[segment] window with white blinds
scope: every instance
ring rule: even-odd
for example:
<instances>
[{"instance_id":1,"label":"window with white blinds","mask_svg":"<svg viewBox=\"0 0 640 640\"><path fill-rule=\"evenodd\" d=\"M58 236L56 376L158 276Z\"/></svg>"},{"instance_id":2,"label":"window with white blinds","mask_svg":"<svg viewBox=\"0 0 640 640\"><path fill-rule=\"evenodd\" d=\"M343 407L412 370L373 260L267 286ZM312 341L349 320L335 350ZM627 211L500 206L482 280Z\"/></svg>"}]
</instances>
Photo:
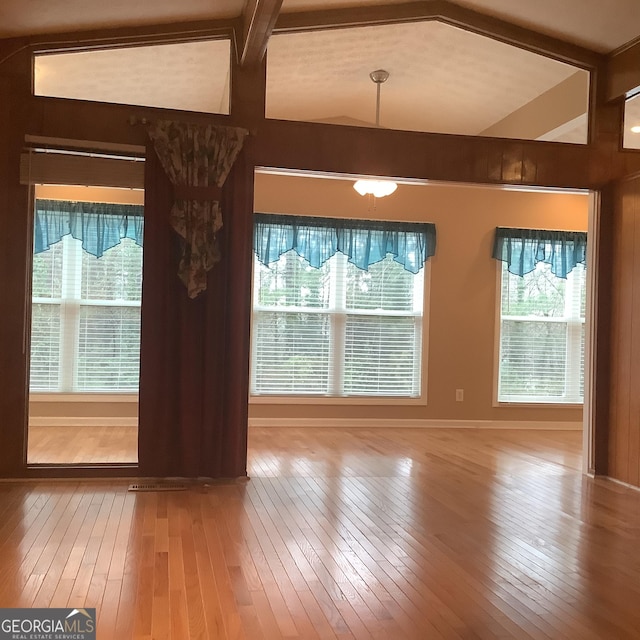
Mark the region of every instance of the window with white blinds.
<instances>
[{"instance_id":1,"label":"window with white blinds","mask_svg":"<svg viewBox=\"0 0 640 640\"><path fill-rule=\"evenodd\" d=\"M267 267L255 258L254 281L252 370L252 394L297 395L419 397L421 385L422 327L424 291L424 268L417 275L407 271L390 256L364 270L357 268L338 252L319 268L312 267L292 250Z\"/></svg>"},{"instance_id":2,"label":"window with white blinds","mask_svg":"<svg viewBox=\"0 0 640 640\"><path fill-rule=\"evenodd\" d=\"M61 241L33 257L30 390L37 392L132 392L138 390L140 335L140 308L142 277L142 248L127 237L98 258L82 250L81 241L66 235Z\"/></svg>"},{"instance_id":3,"label":"window with white blinds","mask_svg":"<svg viewBox=\"0 0 640 640\"><path fill-rule=\"evenodd\" d=\"M501 262L500 341L498 376L498 401L534 403L582 403L584 395L584 362L586 287L585 266L579 263L565 278L554 276L549 264L540 262L531 273L520 276L509 273L506 262Z\"/></svg>"}]
</instances>

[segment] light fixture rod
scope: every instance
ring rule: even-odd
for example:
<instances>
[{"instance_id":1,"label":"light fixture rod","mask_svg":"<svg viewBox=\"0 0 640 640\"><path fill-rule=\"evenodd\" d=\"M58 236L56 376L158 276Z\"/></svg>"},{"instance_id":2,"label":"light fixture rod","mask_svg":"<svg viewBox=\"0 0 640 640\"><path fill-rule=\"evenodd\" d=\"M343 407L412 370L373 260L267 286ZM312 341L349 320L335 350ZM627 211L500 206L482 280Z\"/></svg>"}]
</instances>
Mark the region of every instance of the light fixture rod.
<instances>
[{"instance_id":1,"label":"light fixture rod","mask_svg":"<svg viewBox=\"0 0 640 640\"><path fill-rule=\"evenodd\" d=\"M376 103L376 119L375 121L376 127L380 127L380 110L381 88L381 84L387 80L389 76L389 72L383 69L380 69L373 71L369 74L372 81L376 84L377 88Z\"/></svg>"},{"instance_id":2,"label":"light fixture rod","mask_svg":"<svg viewBox=\"0 0 640 640\"><path fill-rule=\"evenodd\" d=\"M356 181L353 186L356 191L362 196L369 195L375 199L384 197L394 193L397 188L397 184L391 180L384 180L362 179ZM371 80L377 85L376 100L376 114L375 123L376 127L380 127L380 110L381 84L385 82L389 76L389 72L383 69L378 69L369 74Z\"/></svg>"}]
</instances>

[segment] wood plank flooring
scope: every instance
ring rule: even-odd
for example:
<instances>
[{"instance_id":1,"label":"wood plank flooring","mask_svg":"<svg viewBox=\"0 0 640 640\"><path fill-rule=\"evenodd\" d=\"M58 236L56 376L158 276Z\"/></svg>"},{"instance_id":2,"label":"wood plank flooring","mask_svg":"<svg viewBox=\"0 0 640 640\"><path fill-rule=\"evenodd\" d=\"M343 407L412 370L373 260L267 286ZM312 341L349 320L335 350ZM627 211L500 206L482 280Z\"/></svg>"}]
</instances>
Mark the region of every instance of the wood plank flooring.
<instances>
[{"instance_id":1,"label":"wood plank flooring","mask_svg":"<svg viewBox=\"0 0 640 640\"><path fill-rule=\"evenodd\" d=\"M138 463L138 426L37 426L29 425L27 464L69 464Z\"/></svg>"},{"instance_id":2,"label":"wood plank flooring","mask_svg":"<svg viewBox=\"0 0 640 640\"><path fill-rule=\"evenodd\" d=\"M183 492L131 493L124 481L0 482L0 606L97 607L98 637L103 640L194 639L274 640L285 639L467 640L480 639L598 640L640 638L640 493L604 480L593 480L580 476L580 432L380 429L251 429L248 482L194 486Z\"/></svg>"}]
</instances>

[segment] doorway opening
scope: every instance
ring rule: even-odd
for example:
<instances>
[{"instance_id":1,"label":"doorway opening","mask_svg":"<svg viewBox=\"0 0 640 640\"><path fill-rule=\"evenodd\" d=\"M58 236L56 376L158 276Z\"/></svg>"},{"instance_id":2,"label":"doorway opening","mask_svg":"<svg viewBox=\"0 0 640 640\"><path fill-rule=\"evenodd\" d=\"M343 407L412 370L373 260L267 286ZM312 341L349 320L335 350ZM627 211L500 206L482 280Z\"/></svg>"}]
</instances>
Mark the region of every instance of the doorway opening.
<instances>
[{"instance_id":1,"label":"doorway opening","mask_svg":"<svg viewBox=\"0 0 640 640\"><path fill-rule=\"evenodd\" d=\"M138 388L140 349L140 318L142 279L144 194L143 190L55 184L34 186L34 239L31 278L31 321L27 465L46 465L136 464L138 457Z\"/></svg>"},{"instance_id":2,"label":"doorway opening","mask_svg":"<svg viewBox=\"0 0 640 640\"><path fill-rule=\"evenodd\" d=\"M576 304L555 300L555 307L561 310L577 306L576 317L565 323L567 333L572 332L565 349L579 355L562 365L559 351L554 356L554 373L581 367L581 371L567 378L576 391L551 397L562 384L558 383L541 397L499 399L501 263L492 258L492 247L497 226L588 233L588 256L594 256L592 210L598 196L585 191L409 181L398 180L398 190L389 197L372 200L358 196L352 186L358 176L312 174L267 168L256 172L254 209L257 213L300 216L434 223L437 231L437 248L429 263L428 301L423 310L422 356L419 364L423 391L415 398L328 397L318 393L251 393L249 411L250 439L251 427L360 426L458 427L571 431L572 445L566 450L548 451L555 461L563 458L568 466L589 472L589 461L574 457L584 432L586 442L591 429L588 417L590 346L594 330L591 314L595 269L589 261L585 277L578 278L585 290L575 296ZM561 335L564 318L556 317L551 335ZM260 299L254 295L254 344L258 336L255 325ZM253 376L256 371L256 353L252 357ZM297 354L292 353L292 361L298 362Z\"/></svg>"}]
</instances>

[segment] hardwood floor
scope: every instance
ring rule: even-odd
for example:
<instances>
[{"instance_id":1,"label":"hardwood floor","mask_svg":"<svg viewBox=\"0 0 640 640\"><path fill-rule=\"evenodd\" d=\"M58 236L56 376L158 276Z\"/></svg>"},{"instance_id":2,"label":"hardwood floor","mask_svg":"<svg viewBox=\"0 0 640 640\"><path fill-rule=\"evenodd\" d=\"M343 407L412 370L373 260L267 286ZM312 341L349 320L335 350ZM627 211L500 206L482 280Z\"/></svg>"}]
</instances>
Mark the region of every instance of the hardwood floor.
<instances>
[{"instance_id":1,"label":"hardwood floor","mask_svg":"<svg viewBox=\"0 0 640 640\"><path fill-rule=\"evenodd\" d=\"M248 481L196 486L176 492L128 492L125 481L0 482L0 606L97 607L98 637L104 640L155 639L409 639L541 639L598 640L640 638L640 554L640 493L604 480L580 476L580 432L378 429L251 429Z\"/></svg>"},{"instance_id":2,"label":"hardwood floor","mask_svg":"<svg viewBox=\"0 0 640 640\"><path fill-rule=\"evenodd\" d=\"M138 430L135 426L37 426L29 425L27 464L84 464L107 463L138 463Z\"/></svg>"}]
</instances>

